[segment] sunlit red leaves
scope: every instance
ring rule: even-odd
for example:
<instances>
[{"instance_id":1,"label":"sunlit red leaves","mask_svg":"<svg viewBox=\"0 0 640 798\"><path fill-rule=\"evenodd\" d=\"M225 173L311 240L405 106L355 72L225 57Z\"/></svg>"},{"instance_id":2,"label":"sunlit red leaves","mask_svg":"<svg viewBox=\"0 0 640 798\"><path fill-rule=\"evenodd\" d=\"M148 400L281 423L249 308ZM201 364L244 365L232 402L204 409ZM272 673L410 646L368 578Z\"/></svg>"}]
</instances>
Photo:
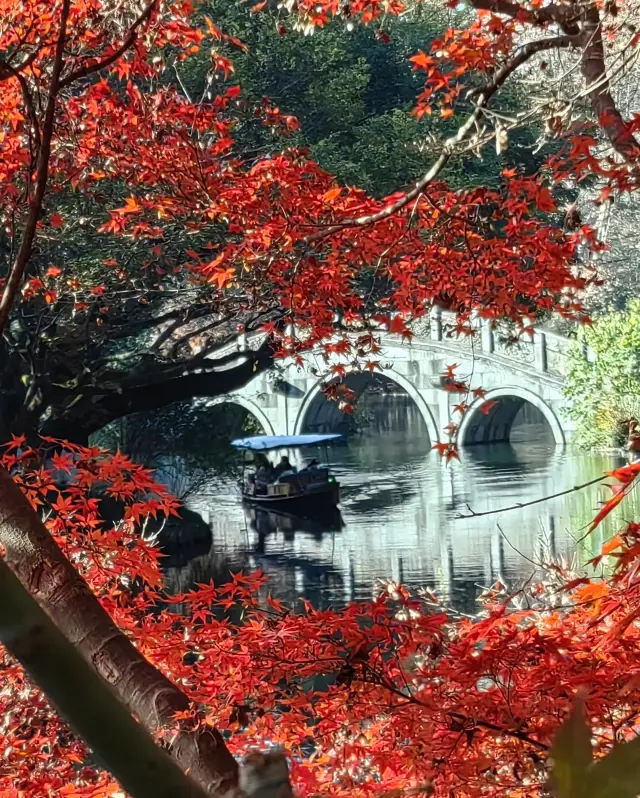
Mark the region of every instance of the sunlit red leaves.
<instances>
[{"instance_id":1,"label":"sunlit red leaves","mask_svg":"<svg viewBox=\"0 0 640 798\"><path fill-rule=\"evenodd\" d=\"M614 494L611 499L605 502L594 518L589 528L589 532L592 532L623 500L636 479L640 473L640 462L637 462L620 468L608 473L608 476L612 477L620 484L611 486Z\"/></svg>"},{"instance_id":2,"label":"sunlit red leaves","mask_svg":"<svg viewBox=\"0 0 640 798\"><path fill-rule=\"evenodd\" d=\"M605 652L592 656L599 632L592 611L509 613L494 594L487 599L488 616L475 622L444 619L399 587L370 603L324 613L309 606L299 616L264 595L264 576L233 573L227 585L205 585L173 599L185 612L179 622L164 606L158 550L140 538L134 524L178 509L149 473L123 457L54 441L46 467L16 438L5 460L35 507L48 513L46 522L113 617L149 659L180 684L205 709L206 717L232 733L231 746L238 753L253 744L281 741L294 757L294 778L301 795L348 793L355 798L433 780L439 795L481 795L514 790L515 774L532 776L531 796L544 789L521 734L547 745L562 714L548 696L570 696L586 672L595 690L591 711L606 720L637 652L613 635ZM575 317L581 309L563 293L585 284L573 272L582 243L595 247L595 236L587 228L568 236L540 217L555 208L548 183L507 170L497 187L458 191L433 183L428 196L374 224L347 224L369 214L382 212L403 195L377 200L356 189L337 187L334 178L294 151L246 163L234 156L231 107L239 95L237 86L223 88L211 102L192 106L176 89L148 89L162 84L163 63L148 56L169 42L180 60L207 38L238 44L206 18L201 29L191 24L189 3L171 3L167 15L157 15L136 48L108 70L60 97L52 181L83 192L106 180L124 188L101 229L104 235L149 238L151 256L161 259L164 224L182 224L185 251L169 268L185 268L224 291L229 288L258 312L271 304L288 309L291 322L309 333L303 342L267 325L285 352L317 347L332 337L335 308L357 332L355 351L371 372L378 366L375 335L359 333L370 317L407 339L411 318L442 302L460 315L454 334L470 335L469 310L480 306L486 319L554 309ZM78 761L84 754L35 690L25 697L18 670L2 670L1 713L15 719L1 741L4 785L20 780L27 795L108 793L111 788L91 767L78 787ZM445 119L455 111L463 73L492 72L510 50L513 26L487 13L466 31L449 30L428 54L414 56L413 65L428 72L417 113L438 110ZM2 199L15 207L31 163L19 85L7 80L0 102L7 124L0 161ZM73 64L92 64L96 51L111 52L113 25L101 25L102 4L73 4ZM5 2L0 12L28 11L0 34L0 49L10 51L25 33L29 45L55 28L54 4ZM205 257L185 242L215 224L225 236L225 253ZM610 620L619 635L636 638L634 594L627 592ZM402 10L400 3L358 0L349 4L352 15L365 21ZM386 288L377 308L363 303L361 279L373 265ZM104 524L94 490L123 502L124 525ZM295 129L296 120L266 102L256 118L281 132ZM298 10L317 25L336 11L336 3L301 0ZM632 574L633 539L608 551L617 558L619 585ZM572 152L574 177L595 169L586 139ZM35 277L25 285L25 298L54 303L53 291ZM458 408L468 410L469 386L449 369L447 389L467 395ZM211 66L223 78L233 66L223 53L213 51ZM311 697L304 687L328 674L342 677ZM51 73L45 52L31 78L40 84ZM637 472L622 469L612 474L623 489L632 484ZM184 664L185 636L198 655L196 666ZM458 455L452 441L434 446L448 461ZM600 588L576 585L591 606ZM337 401L350 408L343 386L332 386ZM349 356L349 348L332 343L326 354ZM242 624L218 615L240 608ZM54 213L46 233L53 236L60 227ZM56 483L55 471L71 477L66 487ZM476 685L489 674L493 686L482 691ZM25 730L19 716L36 708ZM85 292L100 298L101 281ZM474 221L487 214L486 227L479 231ZM309 734L318 752L308 758ZM366 641L367 657L355 657ZM139 593L128 589L138 577ZM74 303L80 312L88 296Z\"/></svg>"},{"instance_id":3,"label":"sunlit red leaves","mask_svg":"<svg viewBox=\"0 0 640 798\"><path fill-rule=\"evenodd\" d=\"M581 579L572 585L575 607L564 612L511 611L489 592L488 614L474 622L451 620L403 586L389 583L373 602L351 605L342 611L318 610L305 601L304 614L293 613L282 601L266 593L263 573L230 572L226 584L206 583L172 599L182 610L181 621L158 607L153 585L158 562L144 546L112 548L111 533L94 535L85 525L82 538L62 529L66 545L79 546L90 555L84 573L118 623L132 635L145 655L179 682L203 710L180 714L175 723L191 725L207 721L228 730L231 749L239 753L254 745L282 743L293 759L292 776L299 795L332 795L347 788L359 798L432 781L436 796L447 796L453 788L472 796L484 795L489 788L512 789L512 767L533 777L526 796L540 795L544 784L531 767L531 744L521 739L522 733L545 746L558 725L557 703L548 699L560 689L568 691L588 673L593 692L589 713L606 716L615 702L621 676L629 691L623 701L633 701L638 689L632 684L624 647L612 636L605 649L593 653L599 620L595 609L608 600L606 586ZM129 483L130 462L122 454L107 458L96 451L71 446L68 453L57 454L56 466L79 465L90 479ZM65 790L79 749L57 746L53 757L61 775L51 788ZM135 597L99 566L105 558L119 575L141 574L148 584ZM42 722L43 735L53 746L64 731L43 702L40 716L32 720L30 729ZM88 506L81 492L72 491L55 499L56 508L74 525L72 514ZM23 737L18 726L13 741L23 747L31 785L42 777L32 763L38 748ZM630 634L632 608L625 606L612 619L620 633ZM46 472L29 472L25 462L24 479L41 491L47 483ZM332 674L329 687L310 695L302 686ZM5 683L2 708L19 705L19 689L8 691ZM499 688L508 678L509 704L503 702ZM494 761L502 762L506 772L496 777L491 768ZM132 482L148 487L149 475L144 471ZM312 728L315 750L311 757L305 746ZM185 663L186 637L196 664ZM13 775L22 767L19 760L9 759ZM24 442L16 440L11 448L19 451ZM512 718L527 717L526 726ZM230 620L240 609L240 622Z\"/></svg>"},{"instance_id":4,"label":"sunlit red leaves","mask_svg":"<svg viewBox=\"0 0 640 798\"><path fill-rule=\"evenodd\" d=\"M432 447L433 450L437 451L440 456L448 463L455 459L459 459L458 447L453 442L436 442Z\"/></svg>"},{"instance_id":5,"label":"sunlit red leaves","mask_svg":"<svg viewBox=\"0 0 640 798\"><path fill-rule=\"evenodd\" d=\"M323 198L324 202L330 203L338 197L341 193L342 189L338 186L331 189L324 193Z\"/></svg>"},{"instance_id":6,"label":"sunlit red leaves","mask_svg":"<svg viewBox=\"0 0 640 798\"><path fill-rule=\"evenodd\" d=\"M129 197L125 199L125 204L123 207L115 209L113 213L122 214L136 214L141 212L142 208L138 201L135 197Z\"/></svg>"},{"instance_id":7,"label":"sunlit red leaves","mask_svg":"<svg viewBox=\"0 0 640 798\"><path fill-rule=\"evenodd\" d=\"M490 413L492 409L496 407L498 403L496 400L487 400L482 403L479 408L480 412L487 416Z\"/></svg>"},{"instance_id":8,"label":"sunlit red leaves","mask_svg":"<svg viewBox=\"0 0 640 798\"><path fill-rule=\"evenodd\" d=\"M103 234L160 240L165 224L181 224L189 234L214 221L228 231L222 268L214 268L192 248L186 248L189 272L202 275L222 291L231 286L260 312L268 300L287 309L305 335L290 341L280 338L280 351L317 345L332 332L331 308L341 308L350 324L357 325L363 317L391 310L391 331L408 338L410 320L447 291L451 308L462 313L477 305L498 316L520 317L522 304L514 299L518 294L543 312L557 308L570 316L581 310L562 295L566 288L578 288L581 280L572 274L578 242L543 224L534 214L541 208L550 208L549 189L538 180L519 178L509 172L506 190L449 191L445 185L433 185L429 199L371 226L339 227L342 221L381 211L402 194L378 201L355 189L338 187L334 179L295 151L248 163L233 159L233 115L227 106L239 97L239 86L225 87L210 105L193 106L169 87L150 94L137 84L148 77L144 59L136 52L127 84L117 90L103 77L83 86L81 94L63 98L60 150L68 154L52 165L53 179L63 182L83 168L83 178L73 177L79 190L116 177L127 187L100 230ZM505 34L490 15L466 40L459 31L448 33L440 44L454 53L482 53L487 30L499 38ZM201 45L203 36L189 30L188 12L181 7L179 24L154 18L154 35L176 41ZM362 272L379 261L379 278L389 283L378 308L362 305ZM499 227L506 218L509 248L502 235L479 235L467 222L483 207L494 208L493 220ZM257 113L264 123L282 130L295 128L297 122L267 102ZM210 38L226 39L211 20L205 20ZM179 273L183 260L179 256L166 272ZM451 76L436 78L444 91ZM198 147L193 147L193 134L202 136ZM76 310L85 308L84 299L77 298ZM417 63L428 66L426 54Z\"/></svg>"}]
</instances>

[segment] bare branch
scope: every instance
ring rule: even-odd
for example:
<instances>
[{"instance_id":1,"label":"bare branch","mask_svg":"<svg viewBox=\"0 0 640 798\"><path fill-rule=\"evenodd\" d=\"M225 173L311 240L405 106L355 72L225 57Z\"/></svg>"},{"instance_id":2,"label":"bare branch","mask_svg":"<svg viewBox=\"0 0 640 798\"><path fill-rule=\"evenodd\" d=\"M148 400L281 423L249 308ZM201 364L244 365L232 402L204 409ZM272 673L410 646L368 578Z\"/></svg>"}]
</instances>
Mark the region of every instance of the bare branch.
<instances>
[{"instance_id":1,"label":"bare branch","mask_svg":"<svg viewBox=\"0 0 640 798\"><path fill-rule=\"evenodd\" d=\"M595 484L602 482L607 476L603 474L589 481L562 491L533 500L519 503L505 507L487 511L479 512L475 512L468 506L469 512L456 514L456 519L460 519L473 518L497 514L530 506L548 501L555 498L573 493Z\"/></svg>"}]
</instances>

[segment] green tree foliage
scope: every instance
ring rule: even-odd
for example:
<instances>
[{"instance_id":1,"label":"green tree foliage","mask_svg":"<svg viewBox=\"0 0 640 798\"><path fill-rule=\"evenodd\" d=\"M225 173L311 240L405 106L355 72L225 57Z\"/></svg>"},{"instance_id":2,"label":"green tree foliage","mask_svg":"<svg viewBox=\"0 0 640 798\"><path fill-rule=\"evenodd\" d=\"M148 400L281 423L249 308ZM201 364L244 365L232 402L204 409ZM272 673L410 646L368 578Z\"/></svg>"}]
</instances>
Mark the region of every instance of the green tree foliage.
<instances>
[{"instance_id":1,"label":"green tree foliage","mask_svg":"<svg viewBox=\"0 0 640 798\"><path fill-rule=\"evenodd\" d=\"M156 470L159 480L165 484L174 495L183 500L207 486L221 474L233 473L241 469L243 455L230 445L231 438L265 433L255 418L239 405L223 403L212 406L206 402L192 402L186 401L171 404L155 411L132 414L112 423L92 437L92 443L108 449L125 451L134 461Z\"/></svg>"},{"instance_id":2,"label":"green tree foliage","mask_svg":"<svg viewBox=\"0 0 640 798\"><path fill-rule=\"evenodd\" d=\"M436 7L418 6L402 18L388 20L383 31L331 21L320 35L305 35L291 26L291 19L273 8L252 14L249 4L210 0L203 11L246 45L246 51L229 50L248 110L266 100L298 119L300 126L288 143L309 149L312 158L342 182L362 188L379 197L405 187L429 168L434 157L429 135L453 133L456 125L435 115L418 120L412 111L424 83L423 76L412 70L408 57L427 48L451 24L462 23L464 13ZM482 161L474 153L451 169L446 177L453 186L491 182L504 167L517 166L530 173L542 163L533 153L537 132L535 128L517 133L505 153L484 152ZM255 124L250 113L235 132L237 144L260 153L283 146L263 126ZM193 58L179 77L191 98L205 94L208 63Z\"/></svg>"},{"instance_id":3,"label":"green tree foliage","mask_svg":"<svg viewBox=\"0 0 640 798\"><path fill-rule=\"evenodd\" d=\"M629 302L625 311L613 312L595 321L592 328L582 328L569 357L569 368L565 385L565 395L569 403L568 410L569 416L577 422L577 440L584 446L599 446L622 445L626 431L625 423L629 418L640 417L640 298Z\"/></svg>"}]
</instances>

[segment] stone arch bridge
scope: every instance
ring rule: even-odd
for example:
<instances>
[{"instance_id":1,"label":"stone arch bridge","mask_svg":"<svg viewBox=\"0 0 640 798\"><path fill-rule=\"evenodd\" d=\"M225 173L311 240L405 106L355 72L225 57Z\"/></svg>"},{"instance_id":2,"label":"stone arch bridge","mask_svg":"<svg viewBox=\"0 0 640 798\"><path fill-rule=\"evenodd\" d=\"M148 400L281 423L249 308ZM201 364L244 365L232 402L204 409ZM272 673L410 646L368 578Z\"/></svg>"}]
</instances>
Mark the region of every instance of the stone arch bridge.
<instances>
[{"instance_id":1,"label":"stone arch bridge","mask_svg":"<svg viewBox=\"0 0 640 798\"><path fill-rule=\"evenodd\" d=\"M572 434L573 426L561 413L563 380L570 339L537 329L532 336L527 336L514 344L483 320L477 319L478 336L451 337L453 316L436 311L409 342L396 335L381 333L380 374L394 383L413 400L423 419L432 444L446 438L445 427L451 422L459 425L458 442L467 445L508 441L514 420L526 402L537 408L544 418L557 445L564 445ZM231 402L241 405L257 419L267 435L299 434L308 431L330 431L335 422L336 412L327 412L322 389L333 376L330 367L322 357L309 355L302 367L285 361L278 370L260 375L238 392L214 399L213 403ZM443 374L447 366L453 363L459 364L455 375L470 377L470 389L482 387L486 392L485 398L475 400L462 418L454 406L460 401L460 395L443 389ZM480 406L491 400L490 411ZM331 364L342 362L337 355Z\"/></svg>"}]
</instances>

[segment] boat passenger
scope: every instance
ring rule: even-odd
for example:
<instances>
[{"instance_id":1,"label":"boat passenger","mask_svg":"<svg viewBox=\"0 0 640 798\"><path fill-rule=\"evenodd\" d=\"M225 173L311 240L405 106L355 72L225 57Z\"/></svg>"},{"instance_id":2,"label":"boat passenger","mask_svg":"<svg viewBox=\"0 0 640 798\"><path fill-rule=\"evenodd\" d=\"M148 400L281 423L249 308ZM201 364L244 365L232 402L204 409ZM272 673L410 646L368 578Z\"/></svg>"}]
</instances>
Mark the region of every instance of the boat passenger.
<instances>
[{"instance_id":1,"label":"boat passenger","mask_svg":"<svg viewBox=\"0 0 640 798\"><path fill-rule=\"evenodd\" d=\"M277 480L282 476L296 473L296 469L290 462L288 456L282 456L280 461L274 470L274 475Z\"/></svg>"},{"instance_id":2,"label":"boat passenger","mask_svg":"<svg viewBox=\"0 0 640 798\"><path fill-rule=\"evenodd\" d=\"M299 472L300 474L317 471L319 466L318 461L314 458Z\"/></svg>"},{"instance_id":3,"label":"boat passenger","mask_svg":"<svg viewBox=\"0 0 640 798\"><path fill-rule=\"evenodd\" d=\"M257 492L261 493L266 491L266 486L271 480L273 472L273 466L264 453L256 453L254 457L254 463L257 471L248 478L256 485Z\"/></svg>"}]
</instances>

